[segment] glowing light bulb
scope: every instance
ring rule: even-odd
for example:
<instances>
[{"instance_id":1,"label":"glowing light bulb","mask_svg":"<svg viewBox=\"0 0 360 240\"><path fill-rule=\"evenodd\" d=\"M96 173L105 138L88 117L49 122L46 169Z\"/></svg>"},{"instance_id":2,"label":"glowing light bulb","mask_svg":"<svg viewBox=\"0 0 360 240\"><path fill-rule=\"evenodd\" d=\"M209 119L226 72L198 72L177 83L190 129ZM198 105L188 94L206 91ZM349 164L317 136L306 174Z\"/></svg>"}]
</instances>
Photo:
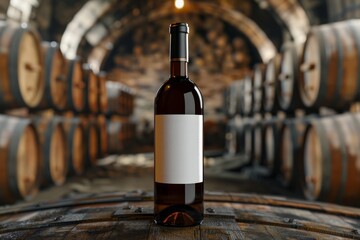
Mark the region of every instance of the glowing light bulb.
<instances>
[{"instance_id":1,"label":"glowing light bulb","mask_svg":"<svg viewBox=\"0 0 360 240\"><path fill-rule=\"evenodd\" d=\"M178 9L182 9L184 6L184 0L175 0L175 7Z\"/></svg>"}]
</instances>

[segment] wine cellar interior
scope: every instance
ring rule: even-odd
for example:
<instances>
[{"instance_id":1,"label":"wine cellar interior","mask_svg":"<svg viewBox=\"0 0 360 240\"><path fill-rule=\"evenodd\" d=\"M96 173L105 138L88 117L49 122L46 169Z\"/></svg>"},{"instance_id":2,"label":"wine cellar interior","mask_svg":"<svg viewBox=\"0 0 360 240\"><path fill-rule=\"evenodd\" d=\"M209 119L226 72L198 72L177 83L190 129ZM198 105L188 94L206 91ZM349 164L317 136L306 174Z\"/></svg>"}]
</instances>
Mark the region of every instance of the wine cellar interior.
<instances>
[{"instance_id":1,"label":"wine cellar interior","mask_svg":"<svg viewBox=\"0 0 360 240\"><path fill-rule=\"evenodd\" d=\"M288 239L360 239L360 0L65 0L0 0L0 239ZM189 76L201 90L204 101L204 221L200 226L184 228L161 227L153 223L154 177L154 99L159 88L169 77L169 24L186 21L189 25Z\"/></svg>"}]
</instances>

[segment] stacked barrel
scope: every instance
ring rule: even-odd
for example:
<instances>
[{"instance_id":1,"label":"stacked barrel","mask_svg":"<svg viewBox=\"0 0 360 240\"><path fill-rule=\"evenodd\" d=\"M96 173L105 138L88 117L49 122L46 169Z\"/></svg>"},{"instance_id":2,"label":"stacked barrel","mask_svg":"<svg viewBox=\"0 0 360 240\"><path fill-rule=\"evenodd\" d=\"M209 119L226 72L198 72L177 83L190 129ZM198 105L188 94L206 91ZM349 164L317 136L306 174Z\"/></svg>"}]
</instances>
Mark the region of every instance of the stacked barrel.
<instances>
[{"instance_id":1,"label":"stacked barrel","mask_svg":"<svg viewBox=\"0 0 360 240\"><path fill-rule=\"evenodd\" d=\"M135 125L129 120L134 108L134 91L122 83L107 81L105 72L95 73L88 64L84 63L79 57L72 59L65 58L56 42L41 42L39 35L35 30L28 27L7 25L0 25L0 141L0 203L11 203L17 200L30 198L40 189L47 186L64 184L69 176L82 174L87 167L96 165L97 159L112 153L124 153L135 136ZM114 129L113 125L121 121L121 127Z\"/></svg>"},{"instance_id":2,"label":"stacked barrel","mask_svg":"<svg viewBox=\"0 0 360 240\"><path fill-rule=\"evenodd\" d=\"M106 115L108 119L107 129L108 137L108 149L109 153L113 154L117 154L125 152L134 147L136 131L136 127L135 123L131 122L129 118L133 113L134 107L134 97L133 90L125 85L118 82L112 81L107 81L105 86L108 93L107 95L108 101L108 106L106 111Z\"/></svg>"},{"instance_id":3,"label":"stacked barrel","mask_svg":"<svg viewBox=\"0 0 360 240\"><path fill-rule=\"evenodd\" d=\"M225 92L225 112L230 120L228 126L228 148L230 154L241 154L245 155L254 168L265 168L267 175L276 177L283 187L299 190L307 199L328 201L346 204L358 205L360 193L358 174L359 164L360 134L359 115L349 112L350 107L360 100L360 20L348 20L348 21L316 26L309 31L306 41L302 44L291 42L286 42L279 53L266 63L255 64L252 73L242 79L234 81Z\"/></svg>"}]
</instances>

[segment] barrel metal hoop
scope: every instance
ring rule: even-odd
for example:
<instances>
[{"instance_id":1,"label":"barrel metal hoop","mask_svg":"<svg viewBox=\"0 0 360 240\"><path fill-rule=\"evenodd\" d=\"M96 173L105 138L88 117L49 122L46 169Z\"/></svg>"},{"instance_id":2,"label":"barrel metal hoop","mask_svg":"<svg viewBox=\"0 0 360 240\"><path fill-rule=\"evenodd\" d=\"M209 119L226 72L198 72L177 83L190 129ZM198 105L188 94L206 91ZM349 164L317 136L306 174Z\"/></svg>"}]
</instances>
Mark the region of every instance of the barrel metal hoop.
<instances>
[{"instance_id":1,"label":"barrel metal hoop","mask_svg":"<svg viewBox=\"0 0 360 240\"><path fill-rule=\"evenodd\" d=\"M6 26L4 26L0 28L0 42L2 38L2 36L4 33L6 29ZM0 105L3 105L4 103L4 99L3 94L0 94ZM2 80L0 75L0 80L2 81L6 81L3 79ZM1 47L0 49L1 52ZM0 45L1 46L1 42Z\"/></svg>"},{"instance_id":2,"label":"barrel metal hoop","mask_svg":"<svg viewBox=\"0 0 360 240\"><path fill-rule=\"evenodd\" d=\"M319 199L326 199L329 192L331 188L330 183L332 166L331 161L326 162L328 161L326 160L331 159L331 157L329 153L330 149L329 143L326 139L326 131L322 124L321 125L321 121L316 121L314 125L315 128L316 126L316 131L318 132L318 136L321 143L322 155L322 160L321 158L322 164L321 163L322 169L322 183L320 192L319 197Z\"/></svg>"},{"instance_id":3,"label":"barrel metal hoop","mask_svg":"<svg viewBox=\"0 0 360 240\"><path fill-rule=\"evenodd\" d=\"M72 59L74 60L69 60L69 65L67 79L68 79L67 86L67 93L68 91L67 98L67 104L69 107L70 108L76 112L80 111L78 110L80 109L76 109L75 105L73 103L73 98L72 100L73 94L73 78L74 70L76 62L76 59Z\"/></svg>"},{"instance_id":4,"label":"barrel metal hoop","mask_svg":"<svg viewBox=\"0 0 360 240\"><path fill-rule=\"evenodd\" d=\"M300 150L296 148L295 143L297 146L297 138L296 125L295 127L296 122L295 122L296 120L293 121L289 123L288 126L290 130L292 146L292 150L291 150L293 157L292 175L291 178L290 182L290 186L296 186L296 181L299 176L298 175L299 172L298 165L297 165L300 160L299 151Z\"/></svg>"},{"instance_id":5,"label":"barrel metal hoop","mask_svg":"<svg viewBox=\"0 0 360 240\"><path fill-rule=\"evenodd\" d=\"M342 162L341 167L342 165L341 174L341 178L340 187L338 191L337 200L338 203L342 203L343 201L344 194L347 181L347 170L348 166L347 151L345 143L345 138L343 132L341 131L341 127L339 122L335 119L334 120L334 121L335 131L339 137L340 142L341 158Z\"/></svg>"},{"instance_id":6,"label":"barrel metal hoop","mask_svg":"<svg viewBox=\"0 0 360 240\"><path fill-rule=\"evenodd\" d=\"M19 190L17 180L18 179L17 172L17 161L13 161L17 159L17 154L21 137L24 132L25 128L29 123L29 121L25 120L19 120L19 122L17 123L10 141L9 148L9 160L11 160L8 165L9 181L9 185L10 189L17 198L21 198L22 197Z\"/></svg>"},{"instance_id":7,"label":"barrel metal hoop","mask_svg":"<svg viewBox=\"0 0 360 240\"><path fill-rule=\"evenodd\" d=\"M297 98L296 94L297 88L299 92L299 77L297 73L300 72L299 68L301 55L300 56L296 47L297 46L293 46L291 47L292 63L293 63L292 70L293 71L292 78L291 94L291 98L289 103L287 107L287 110L291 110L297 107L298 107L296 103L298 99Z\"/></svg>"},{"instance_id":8,"label":"barrel metal hoop","mask_svg":"<svg viewBox=\"0 0 360 240\"><path fill-rule=\"evenodd\" d=\"M332 103L330 103L334 106L339 107L339 100L341 100L341 91L343 83L343 76L344 71L343 64L341 64L341 63L344 58L344 52L343 48L342 41L340 34L336 29L332 27L333 32L334 31L336 39L336 43L338 52L337 64L338 68L337 74L336 85L336 89L334 94Z\"/></svg>"},{"instance_id":9,"label":"barrel metal hoop","mask_svg":"<svg viewBox=\"0 0 360 240\"><path fill-rule=\"evenodd\" d=\"M357 71L358 69L357 76L357 83L358 81L357 88L357 94L356 96L357 100L360 100L360 33L357 29L356 26L354 26L353 22L349 22L349 24L347 25L352 35L355 40L354 42L355 42L356 47L358 54L358 62Z\"/></svg>"},{"instance_id":10,"label":"barrel metal hoop","mask_svg":"<svg viewBox=\"0 0 360 240\"><path fill-rule=\"evenodd\" d=\"M45 140L43 148L44 153L43 162L43 168L44 174L46 179L51 181L53 180L51 174L51 169L50 165L51 161L50 156L51 158L51 145L52 137L55 132L54 130L56 129L56 123L53 121L50 122L46 124L48 124L45 131Z\"/></svg>"},{"instance_id":11,"label":"barrel metal hoop","mask_svg":"<svg viewBox=\"0 0 360 240\"><path fill-rule=\"evenodd\" d=\"M327 73L328 65L327 67L328 63L327 57L328 53L328 49L325 44L327 40L324 38L324 34L319 30L316 35L319 40L320 62L321 60L320 67L320 84L319 89L318 96L315 102L314 101L314 106L318 107L322 105L322 102L326 99L326 95L328 86L328 71Z\"/></svg>"},{"instance_id":12,"label":"barrel metal hoop","mask_svg":"<svg viewBox=\"0 0 360 240\"><path fill-rule=\"evenodd\" d=\"M14 38L10 45L9 58L9 66L10 84L11 90L15 98L19 105L23 106L27 106L27 105L24 100L21 93L19 84L18 67L18 62L19 50L21 39L24 33L29 31L23 28L18 28L14 34L13 37Z\"/></svg>"},{"instance_id":13,"label":"barrel metal hoop","mask_svg":"<svg viewBox=\"0 0 360 240\"><path fill-rule=\"evenodd\" d=\"M68 169L69 169L71 173L76 173L75 168L73 162L74 161L73 154L74 151L79 151L79 149L75 149L73 148L74 144L74 138L75 130L79 127L83 128L82 127L81 124L77 124L76 122L71 122L68 136L68 150L70 154L69 153L68 166L69 166Z\"/></svg>"},{"instance_id":14,"label":"barrel metal hoop","mask_svg":"<svg viewBox=\"0 0 360 240\"><path fill-rule=\"evenodd\" d=\"M0 134L6 126L7 125L3 123L6 123L6 118L0 118ZM5 197L2 190L1 192L0 190L0 199L5 199ZM1 159L1 161L5 161L12 162L8 160L10 159L10 158L6 159Z\"/></svg>"},{"instance_id":15,"label":"barrel metal hoop","mask_svg":"<svg viewBox=\"0 0 360 240\"><path fill-rule=\"evenodd\" d=\"M58 47L54 47L50 45L49 46L46 52L45 61L45 69L44 73L45 79L45 99L49 102L46 104L48 104L52 107L57 108L56 104L54 102L53 97L51 93L51 85L54 84L52 81L51 77L53 61L54 55L58 49Z\"/></svg>"}]
</instances>

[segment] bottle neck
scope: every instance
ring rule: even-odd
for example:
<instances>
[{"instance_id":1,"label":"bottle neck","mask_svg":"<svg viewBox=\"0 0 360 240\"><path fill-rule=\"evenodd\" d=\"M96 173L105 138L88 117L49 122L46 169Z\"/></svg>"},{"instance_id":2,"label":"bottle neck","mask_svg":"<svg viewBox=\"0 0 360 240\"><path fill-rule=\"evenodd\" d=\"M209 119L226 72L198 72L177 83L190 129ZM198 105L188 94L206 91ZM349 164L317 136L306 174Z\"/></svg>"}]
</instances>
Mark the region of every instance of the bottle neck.
<instances>
[{"instance_id":1,"label":"bottle neck","mask_svg":"<svg viewBox=\"0 0 360 240\"><path fill-rule=\"evenodd\" d=\"M170 61L170 77L188 77L188 62L186 61Z\"/></svg>"}]
</instances>

